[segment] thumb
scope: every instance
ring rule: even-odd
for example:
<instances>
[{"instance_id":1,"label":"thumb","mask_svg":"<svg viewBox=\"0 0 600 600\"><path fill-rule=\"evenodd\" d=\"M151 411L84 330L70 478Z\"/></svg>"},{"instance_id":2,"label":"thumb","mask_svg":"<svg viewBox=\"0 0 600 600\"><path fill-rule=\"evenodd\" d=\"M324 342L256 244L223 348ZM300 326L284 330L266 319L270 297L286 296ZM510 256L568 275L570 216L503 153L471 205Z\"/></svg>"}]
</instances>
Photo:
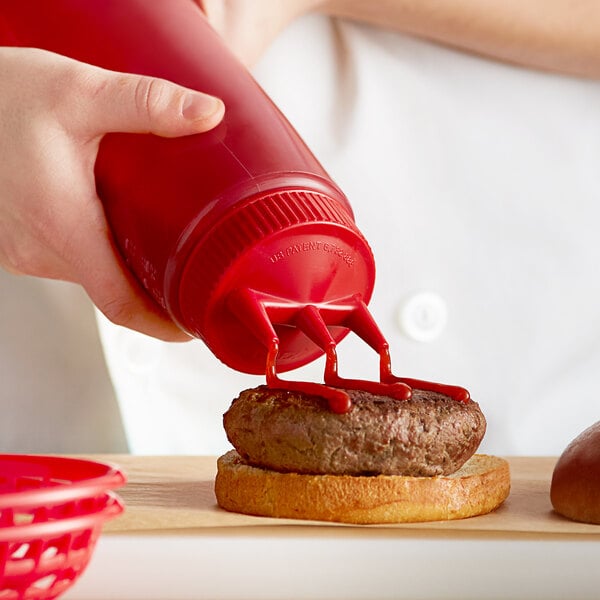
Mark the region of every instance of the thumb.
<instances>
[{"instance_id":1,"label":"thumb","mask_svg":"<svg viewBox=\"0 0 600 600\"><path fill-rule=\"evenodd\" d=\"M93 68L93 76L88 73L84 80L82 92L84 96L79 105L84 107L85 115L81 125L92 135L101 135L108 132L151 133L165 137L174 137L208 131L219 124L224 115L224 105L221 100L213 96L189 89L160 78L120 73L97 68Z\"/></svg>"}]
</instances>

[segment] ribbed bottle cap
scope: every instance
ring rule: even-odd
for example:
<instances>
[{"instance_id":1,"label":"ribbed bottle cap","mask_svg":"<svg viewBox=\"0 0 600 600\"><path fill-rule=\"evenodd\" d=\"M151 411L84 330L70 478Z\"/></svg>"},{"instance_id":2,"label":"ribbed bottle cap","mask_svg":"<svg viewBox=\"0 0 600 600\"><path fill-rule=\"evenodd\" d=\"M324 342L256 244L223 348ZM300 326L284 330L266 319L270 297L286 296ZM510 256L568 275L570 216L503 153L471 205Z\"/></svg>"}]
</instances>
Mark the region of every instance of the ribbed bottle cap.
<instances>
[{"instance_id":1,"label":"ribbed bottle cap","mask_svg":"<svg viewBox=\"0 0 600 600\"><path fill-rule=\"evenodd\" d=\"M195 242L180 276L177 306L169 307L182 327L203 340L217 357L232 368L249 373L264 373L267 349L238 317L227 303L232 291L247 288L302 304L324 303L359 292L367 302L373 290L375 267L371 250L345 206L337 200L319 192L290 190L256 196L227 213ZM293 327L276 327L280 340L279 370L284 371L298 367L318 357L323 352L302 333ZM336 339L340 339L348 332L339 326L333 334Z\"/></svg>"}]
</instances>

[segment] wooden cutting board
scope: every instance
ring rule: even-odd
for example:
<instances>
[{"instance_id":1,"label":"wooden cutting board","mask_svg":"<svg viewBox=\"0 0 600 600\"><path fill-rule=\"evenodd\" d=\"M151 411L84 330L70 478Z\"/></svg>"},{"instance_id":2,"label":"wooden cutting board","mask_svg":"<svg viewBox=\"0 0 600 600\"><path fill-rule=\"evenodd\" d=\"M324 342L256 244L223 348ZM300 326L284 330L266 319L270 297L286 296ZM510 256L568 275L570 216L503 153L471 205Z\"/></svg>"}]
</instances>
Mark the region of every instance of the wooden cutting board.
<instances>
[{"instance_id":1,"label":"wooden cutting board","mask_svg":"<svg viewBox=\"0 0 600 600\"><path fill-rule=\"evenodd\" d=\"M503 505L493 513L462 520L413 524L370 526L340 525L336 524L248 516L227 512L217 507L213 489L213 483L216 471L216 457L149 457L126 455L90 456L90 458L116 463L124 470L128 478L128 484L118 492L126 506L125 514L106 524L105 531L115 533L154 532L158 531L188 533L209 528L273 527L296 525L307 529L318 527L322 530L340 527L364 530L377 529L392 529L419 536L441 535L455 537L459 536L530 537L545 539L574 537L600 541L600 526L572 522L553 512L549 497L550 482L556 458L508 457L511 470L511 493Z\"/></svg>"}]
</instances>

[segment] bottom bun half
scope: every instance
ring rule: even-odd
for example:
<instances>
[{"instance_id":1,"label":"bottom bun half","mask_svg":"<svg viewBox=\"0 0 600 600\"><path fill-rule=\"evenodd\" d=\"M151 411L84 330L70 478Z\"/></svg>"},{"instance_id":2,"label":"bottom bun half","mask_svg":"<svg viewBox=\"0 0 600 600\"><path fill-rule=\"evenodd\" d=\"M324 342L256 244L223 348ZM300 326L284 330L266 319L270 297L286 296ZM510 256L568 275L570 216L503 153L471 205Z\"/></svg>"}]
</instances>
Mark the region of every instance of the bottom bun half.
<instances>
[{"instance_id":1,"label":"bottom bun half","mask_svg":"<svg viewBox=\"0 0 600 600\"><path fill-rule=\"evenodd\" d=\"M233 449L218 459L215 491L218 504L225 510L251 515L357 524L376 524L407 523L459 519L485 514L497 508L508 496L510 489L510 473L507 461L498 457L476 454L456 472L448 476L418 477L386 475L370 476L335 475L314 475L277 472L248 465Z\"/></svg>"}]
</instances>

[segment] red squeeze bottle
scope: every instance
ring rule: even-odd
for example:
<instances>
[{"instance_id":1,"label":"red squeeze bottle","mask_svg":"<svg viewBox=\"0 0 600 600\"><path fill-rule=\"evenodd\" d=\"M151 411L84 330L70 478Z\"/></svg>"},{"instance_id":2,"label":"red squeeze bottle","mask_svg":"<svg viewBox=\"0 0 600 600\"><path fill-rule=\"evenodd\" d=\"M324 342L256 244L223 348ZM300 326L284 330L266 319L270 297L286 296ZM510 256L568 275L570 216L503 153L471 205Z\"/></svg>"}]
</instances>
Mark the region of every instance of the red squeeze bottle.
<instances>
[{"instance_id":1,"label":"red squeeze bottle","mask_svg":"<svg viewBox=\"0 0 600 600\"><path fill-rule=\"evenodd\" d=\"M203 340L220 361L242 372L264 374L268 350L273 347L273 330L277 338L277 369L284 371L301 366L320 356L324 350L294 324L299 306L325 306L333 341L339 342L349 330L336 315L335 305L351 297L367 304L373 291L375 267L371 250L355 224L349 202L278 109L227 48L192 0L21 0L3 3L0 13L0 43L4 45L38 47L113 70L160 77L222 98L226 106L225 120L211 132L171 140L145 134L107 134L101 143L96 165L97 188L116 242L132 271L151 296L181 329Z\"/></svg>"}]
</instances>

